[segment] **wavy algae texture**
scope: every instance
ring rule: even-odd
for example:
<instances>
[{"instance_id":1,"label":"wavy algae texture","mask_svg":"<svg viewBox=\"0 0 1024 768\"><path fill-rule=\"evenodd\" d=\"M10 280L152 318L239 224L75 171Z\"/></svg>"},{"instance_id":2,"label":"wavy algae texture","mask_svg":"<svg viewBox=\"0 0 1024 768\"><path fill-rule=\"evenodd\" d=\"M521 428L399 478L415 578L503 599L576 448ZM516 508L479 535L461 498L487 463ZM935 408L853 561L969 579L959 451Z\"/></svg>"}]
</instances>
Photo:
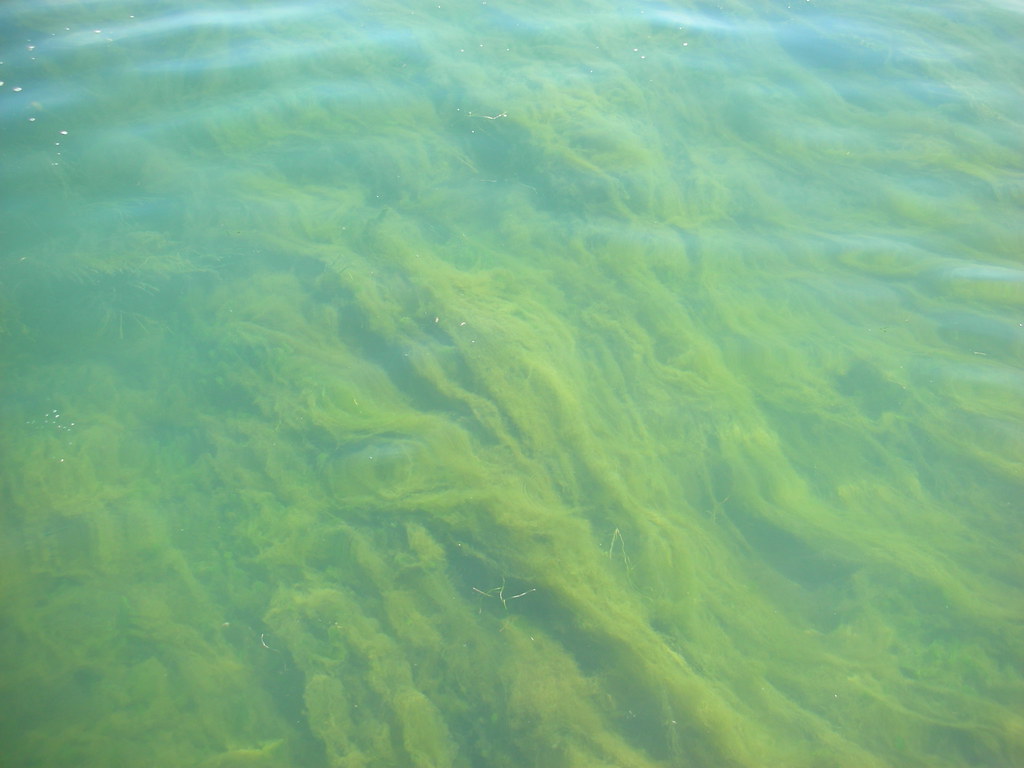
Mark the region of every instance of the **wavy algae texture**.
<instances>
[{"instance_id":1,"label":"wavy algae texture","mask_svg":"<svg viewBox=\"0 0 1024 768\"><path fill-rule=\"evenodd\" d=\"M185 24L119 16L92 39L36 50L53 80L88 94L60 161L20 127L26 215L10 225L20 245L2 264L0 544L0 741L4 766L203 768L882 768L1024 765L1020 500L1024 497L1021 301L1014 157L998 99L984 108L953 89L920 92L906 83L929 74L906 57L937 39L989 52L992 84L1007 52L972 38L974 27L923 16L917 31L841 36L816 4L784 13L750 2L716 10L655 5L611 24L614 9L593 1L564 16L545 3L498 11L496 3L424 10L381 2L202 15ZM97 3L19 6L23 28L93 29ZM856 29L902 29L866 7ZM982 74L965 69L956 87L981 87ZM869 104L872 76L891 89Z\"/></svg>"}]
</instances>

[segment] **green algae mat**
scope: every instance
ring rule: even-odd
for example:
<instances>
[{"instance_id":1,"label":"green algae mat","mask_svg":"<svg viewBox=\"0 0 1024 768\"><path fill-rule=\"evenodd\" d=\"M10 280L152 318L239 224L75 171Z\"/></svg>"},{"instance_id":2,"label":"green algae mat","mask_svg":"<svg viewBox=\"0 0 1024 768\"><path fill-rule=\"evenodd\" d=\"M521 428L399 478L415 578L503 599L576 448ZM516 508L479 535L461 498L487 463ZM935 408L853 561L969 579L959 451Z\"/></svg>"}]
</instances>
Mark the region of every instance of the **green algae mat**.
<instances>
[{"instance_id":1,"label":"green algae mat","mask_svg":"<svg viewBox=\"0 0 1024 768\"><path fill-rule=\"evenodd\" d=\"M1024 764L1024 298L1022 12L1010 3L939 3L902 8L863 2L441 2L13 2L0 8L3 238L0 270L0 762L12 768L769 768L1008 768Z\"/></svg>"}]
</instances>

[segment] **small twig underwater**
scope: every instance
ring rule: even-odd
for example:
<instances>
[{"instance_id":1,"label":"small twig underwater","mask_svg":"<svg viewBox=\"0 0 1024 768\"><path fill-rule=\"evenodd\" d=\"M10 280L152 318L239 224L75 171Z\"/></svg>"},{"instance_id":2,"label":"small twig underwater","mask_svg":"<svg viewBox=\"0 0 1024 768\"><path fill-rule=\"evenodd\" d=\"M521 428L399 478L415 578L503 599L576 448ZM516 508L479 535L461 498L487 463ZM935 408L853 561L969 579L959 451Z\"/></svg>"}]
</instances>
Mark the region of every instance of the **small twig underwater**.
<instances>
[{"instance_id":1,"label":"small twig underwater","mask_svg":"<svg viewBox=\"0 0 1024 768\"><path fill-rule=\"evenodd\" d=\"M616 541L619 543L619 550L628 573L631 568L631 564L628 556L625 551L624 541L621 532L619 528L615 528L611 538L608 550L608 558L612 559L614 553Z\"/></svg>"},{"instance_id":2,"label":"small twig underwater","mask_svg":"<svg viewBox=\"0 0 1024 768\"><path fill-rule=\"evenodd\" d=\"M505 596L506 581L503 577L501 586L486 590L482 590L474 586L472 590L485 597L492 597L500 600L504 608L508 610L508 601L520 598L536 591L536 588L532 588L518 594L510 596Z\"/></svg>"}]
</instances>

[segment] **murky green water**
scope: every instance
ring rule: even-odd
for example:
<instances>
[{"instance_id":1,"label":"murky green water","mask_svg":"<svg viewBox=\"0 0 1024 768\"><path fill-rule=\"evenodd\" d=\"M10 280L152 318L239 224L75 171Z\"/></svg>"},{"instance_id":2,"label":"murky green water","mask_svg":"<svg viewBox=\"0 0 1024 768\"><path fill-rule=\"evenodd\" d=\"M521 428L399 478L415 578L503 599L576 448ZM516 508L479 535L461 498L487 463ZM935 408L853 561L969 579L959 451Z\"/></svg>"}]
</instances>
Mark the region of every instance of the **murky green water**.
<instances>
[{"instance_id":1,"label":"murky green water","mask_svg":"<svg viewBox=\"0 0 1024 768\"><path fill-rule=\"evenodd\" d=\"M5 766L619 768L1012 766L1024 764L1022 500L1024 496L1023 10L1014 2L534 2L16 2L0 9L3 241L0 263L0 734Z\"/></svg>"}]
</instances>

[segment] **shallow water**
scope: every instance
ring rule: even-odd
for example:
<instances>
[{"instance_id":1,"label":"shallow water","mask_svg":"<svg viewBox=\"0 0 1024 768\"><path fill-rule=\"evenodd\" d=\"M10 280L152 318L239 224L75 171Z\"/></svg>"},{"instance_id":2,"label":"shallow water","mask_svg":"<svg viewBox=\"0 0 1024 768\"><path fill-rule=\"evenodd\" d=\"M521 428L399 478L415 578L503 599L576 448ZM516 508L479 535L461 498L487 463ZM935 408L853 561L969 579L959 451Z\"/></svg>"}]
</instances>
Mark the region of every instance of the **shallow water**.
<instances>
[{"instance_id":1,"label":"shallow water","mask_svg":"<svg viewBox=\"0 0 1024 768\"><path fill-rule=\"evenodd\" d=\"M1024 316L1021 8L1011 2L894 7L872 3L509 3L101 2L7 2L0 10L0 109L5 248L0 256L0 617L0 736L9 766L831 766L1010 766L1024 763L1021 500L1024 496Z\"/></svg>"}]
</instances>

